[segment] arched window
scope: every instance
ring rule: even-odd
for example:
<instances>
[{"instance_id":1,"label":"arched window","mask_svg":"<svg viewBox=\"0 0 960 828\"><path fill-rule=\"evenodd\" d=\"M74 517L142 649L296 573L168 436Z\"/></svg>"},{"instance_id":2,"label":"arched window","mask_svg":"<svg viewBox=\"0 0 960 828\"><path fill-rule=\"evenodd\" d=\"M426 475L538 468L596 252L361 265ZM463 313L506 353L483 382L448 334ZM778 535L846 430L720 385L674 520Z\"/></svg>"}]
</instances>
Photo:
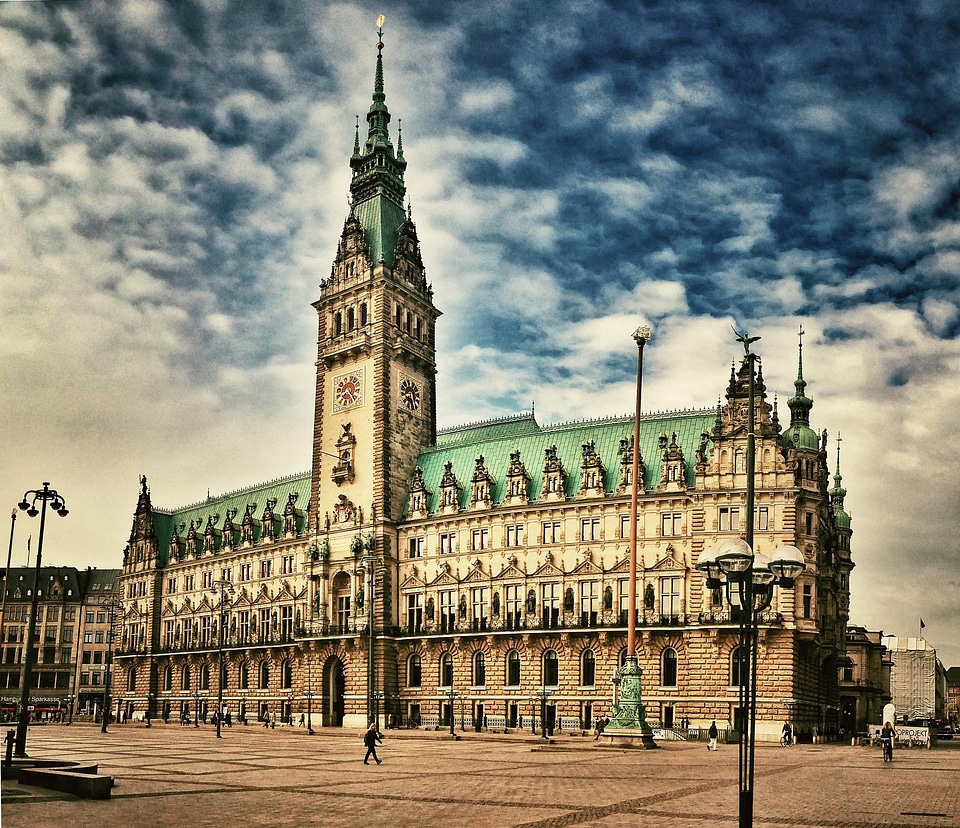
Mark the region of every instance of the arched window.
<instances>
[{"instance_id":1,"label":"arched window","mask_svg":"<svg viewBox=\"0 0 960 828\"><path fill-rule=\"evenodd\" d=\"M447 652L441 656L440 665L440 685L446 687L452 687L454 676L454 665L452 653Z\"/></svg>"},{"instance_id":2,"label":"arched window","mask_svg":"<svg viewBox=\"0 0 960 828\"><path fill-rule=\"evenodd\" d=\"M730 673L731 679L730 686L740 686L742 682L746 680L748 674L749 664L749 652L747 649L738 647L731 652L731 668Z\"/></svg>"},{"instance_id":3,"label":"arched window","mask_svg":"<svg viewBox=\"0 0 960 828\"><path fill-rule=\"evenodd\" d=\"M286 659L281 666L281 689L291 689L293 682L293 667L291 659Z\"/></svg>"},{"instance_id":4,"label":"arched window","mask_svg":"<svg viewBox=\"0 0 960 828\"><path fill-rule=\"evenodd\" d=\"M191 690L191 671L189 663L182 666L181 675L181 690Z\"/></svg>"},{"instance_id":5,"label":"arched window","mask_svg":"<svg viewBox=\"0 0 960 828\"><path fill-rule=\"evenodd\" d=\"M238 665L238 689L243 690L249 689L249 667L248 662L244 661Z\"/></svg>"},{"instance_id":6,"label":"arched window","mask_svg":"<svg viewBox=\"0 0 960 828\"><path fill-rule=\"evenodd\" d=\"M351 307L347 311L347 330L352 331L355 326L355 309Z\"/></svg>"},{"instance_id":7,"label":"arched window","mask_svg":"<svg viewBox=\"0 0 960 828\"><path fill-rule=\"evenodd\" d=\"M745 456L742 448L737 448L734 453L734 473L741 473L745 471Z\"/></svg>"},{"instance_id":8,"label":"arched window","mask_svg":"<svg viewBox=\"0 0 960 828\"><path fill-rule=\"evenodd\" d=\"M559 686L559 663L556 651L552 650L547 650L543 653L542 664L542 684L545 686Z\"/></svg>"},{"instance_id":9,"label":"arched window","mask_svg":"<svg viewBox=\"0 0 960 828\"><path fill-rule=\"evenodd\" d=\"M270 665L268 661L265 660L259 663L259 689L268 689L270 682Z\"/></svg>"},{"instance_id":10,"label":"arched window","mask_svg":"<svg viewBox=\"0 0 960 828\"><path fill-rule=\"evenodd\" d=\"M172 686L173 682L172 677L173 672L171 666L167 665L164 669L163 674L163 687L164 691L172 691Z\"/></svg>"},{"instance_id":11,"label":"arched window","mask_svg":"<svg viewBox=\"0 0 960 828\"><path fill-rule=\"evenodd\" d=\"M200 690L210 690L210 665L206 663L201 665L200 678Z\"/></svg>"},{"instance_id":12,"label":"arched window","mask_svg":"<svg viewBox=\"0 0 960 828\"><path fill-rule=\"evenodd\" d=\"M596 665L594 652L590 649L585 649L581 656L581 680L580 682L582 686L595 686Z\"/></svg>"},{"instance_id":13,"label":"arched window","mask_svg":"<svg viewBox=\"0 0 960 828\"><path fill-rule=\"evenodd\" d=\"M512 650L507 654L506 661L506 686L519 686L521 677L521 662L520 655L516 650Z\"/></svg>"},{"instance_id":14,"label":"arched window","mask_svg":"<svg viewBox=\"0 0 960 828\"><path fill-rule=\"evenodd\" d=\"M132 667L128 670L127 677L127 690L130 692L136 692L136 667Z\"/></svg>"},{"instance_id":15,"label":"arched window","mask_svg":"<svg viewBox=\"0 0 960 828\"><path fill-rule=\"evenodd\" d=\"M663 650L661 657L661 686L670 687L676 687L678 675L678 660L677 651L673 648L669 647Z\"/></svg>"},{"instance_id":16,"label":"arched window","mask_svg":"<svg viewBox=\"0 0 960 828\"><path fill-rule=\"evenodd\" d=\"M366 303L362 303L360 306L360 326L366 326L368 321L368 307Z\"/></svg>"},{"instance_id":17,"label":"arched window","mask_svg":"<svg viewBox=\"0 0 960 828\"><path fill-rule=\"evenodd\" d=\"M422 663L420 654L414 653L409 657L407 667L407 685L410 687L421 687L422 683Z\"/></svg>"},{"instance_id":18,"label":"arched window","mask_svg":"<svg viewBox=\"0 0 960 828\"><path fill-rule=\"evenodd\" d=\"M335 335L340 336L343 332L343 319L342 312L337 311L334 318L334 323Z\"/></svg>"},{"instance_id":19,"label":"arched window","mask_svg":"<svg viewBox=\"0 0 960 828\"><path fill-rule=\"evenodd\" d=\"M485 676L485 655L483 651L478 651L474 654L473 661L473 686L484 686L486 681Z\"/></svg>"},{"instance_id":20,"label":"arched window","mask_svg":"<svg viewBox=\"0 0 960 828\"><path fill-rule=\"evenodd\" d=\"M621 669L626 663L627 655L627 649L623 647L620 651L618 655L618 665Z\"/></svg>"}]
</instances>

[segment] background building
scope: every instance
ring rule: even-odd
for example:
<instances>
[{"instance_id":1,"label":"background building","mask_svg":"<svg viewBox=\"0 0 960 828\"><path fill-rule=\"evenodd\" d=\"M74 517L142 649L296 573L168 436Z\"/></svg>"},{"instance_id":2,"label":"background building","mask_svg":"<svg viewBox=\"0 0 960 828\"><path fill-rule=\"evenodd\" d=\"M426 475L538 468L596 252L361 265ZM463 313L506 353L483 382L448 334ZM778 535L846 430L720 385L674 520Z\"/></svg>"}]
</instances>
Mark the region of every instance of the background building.
<instances>
[{"instance_id":1,"label":"background building","mask_svg":"<svg viewBox=\"0 0 960 828\"><path fill-rule=\"evenodd\" d=\"M89 707L91 693L103 695L102 674L98 669L96 681L91 680L89 664L103 664L108 645L103 625L96 624L99 613L90 609L104 594L116 593L121 570L78 570L71 567L42 567L40 571L36 634L37 650L32 676L29 703L38 718L62 718ZM5 575L3 584L6 596L3 620L2 661L0 665L0 689L4 718L15 717L20 698L25 639L36 575L36 568L10 568Z\"/></svg>"},{"instance_id":2,"label":"background building","mask_svg":"<svg viewBox=\"0 0 960 828\"><path fill-rule=\"evenodd\" d=\"M113 692L131 714L146 710L162 717L208 711L222 680L225 706L236 717L288 716L310 708L324 725L361 724L382 713L389 723L447 724L453 719L507 727L531 727L542 713L551 727L588 729L596 716L610 713L614 673L625 652L633 417L541 426L532 413L438 432L434 306L411 213L404 205L406 164L400 134L391 142L380 42L366 140L357 131L352 158L351 204L331 270L318 298L318 351L312 471L174 510L155 509L144 478L123 563L121 643ZM707 590L694 566L702 551L740 533L745 522L748 368L745 360L724 377L702 377L704 398L723 397L716 407L643 416L641 424L641 492L638 524L639 656L649 717L669 726L739 720L737 627L725 594ZM780 590L761 623L757 733L775 739L785 718L802 734L840 724L840 670L846 662L851 530L838 465L830 488L826 433L812 430L801 345L786 429L759 373L756 384L756 548L763 553L790 542L803 550L808 567L792 590Z\"/></svg>"},{"instance_id":3,"label":"background building","mask_svg":"<svg viewBox=\"0 0 960 828\"><path fill-rule=\"evenodd\" d=\"M936 649L924 639L884 636L882 640L892 662L890 685L892 698L898 721L941 720L945 717L946 695L946 671L937 656Z\"/></svg>"},{"instance_id":4,"label":"background building","mask_svg":"<svg viewBox=\"0 0 960 828\"><path fill-rule=\"evenodd\" d=\"M890 686L890 672L893 665L882 641L882 632L867 630L863 627L849 626L846 633L847 662L841 666L840 681L841 705L841 725L846 733L865 732L869 726L882 723L883 706L891 701Z\"/></svg>"}]
</instances>

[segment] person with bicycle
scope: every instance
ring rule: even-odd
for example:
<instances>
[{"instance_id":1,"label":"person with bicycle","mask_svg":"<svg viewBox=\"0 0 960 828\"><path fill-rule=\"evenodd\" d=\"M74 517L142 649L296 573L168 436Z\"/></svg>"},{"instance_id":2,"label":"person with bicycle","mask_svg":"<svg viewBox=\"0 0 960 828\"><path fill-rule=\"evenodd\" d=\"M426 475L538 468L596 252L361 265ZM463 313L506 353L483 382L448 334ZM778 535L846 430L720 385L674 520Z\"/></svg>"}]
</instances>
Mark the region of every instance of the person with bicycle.
<instances>
[{"instance_id":1,"label":"person with bicycle","mask_svg":"<svg viewBox=\"0 0 960 828\"><path fill-rule=\"evenodd\" d=\"M892 724L888 721L881 730L880 737L884 762L893 762L893 741L895 737L895 730Z\"/></svg>"},{"instance_id":2,"label":"person with bicycle","mask_svg":"<svg viewBox=\"0 0 960 828\"><path fill-rule=\"evenodd\" d=\"M789 722L785 722L782 729L781 746L792 746L793 740L792 727Z\"/></svg>"}]
</instances>

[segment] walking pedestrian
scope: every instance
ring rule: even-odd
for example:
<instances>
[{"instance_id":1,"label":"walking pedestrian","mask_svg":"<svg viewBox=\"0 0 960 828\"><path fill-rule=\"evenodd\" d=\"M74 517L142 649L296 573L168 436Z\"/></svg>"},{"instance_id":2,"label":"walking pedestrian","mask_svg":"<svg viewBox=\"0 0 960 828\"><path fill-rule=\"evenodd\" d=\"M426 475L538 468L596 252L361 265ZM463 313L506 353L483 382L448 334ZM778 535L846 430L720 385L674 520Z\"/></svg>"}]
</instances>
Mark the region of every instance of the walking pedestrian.
<instances>
[{"instance_id":1,"label":"walking pedestrian","mask_svg":"<svg viewBox=\"0 0 960 828\"><path fill-rule=\"evenodd\" d=\"M298 728L299 727L304 727L305 723L305 714L301 713L299 720Z\"/></svg>"},{"instance_id":2,"label":"walking pedestrian","mask_svg":"<svg viewBox=\"0 0 960 828\"><path fill-rule=\"evenodd\" d=\"M709 741L707 750L717 751L717 743L719 732L714 719L708 731Z\"/></svg>"},{"instance_id":3,"label":"walking pedestrian","mask_svg":"<svg viewBox=\"0 0 960 828\"><path fill-rule=\"evenodd\" d=\"M376 746L377 742L382 742L382 736L378 731L375 721L369 727L364 736L364 743L367 749L363 764L368 764L368 760L372 754L377 766L383 762L378 757L376 753Z\"/></svg>"}]
</instances>

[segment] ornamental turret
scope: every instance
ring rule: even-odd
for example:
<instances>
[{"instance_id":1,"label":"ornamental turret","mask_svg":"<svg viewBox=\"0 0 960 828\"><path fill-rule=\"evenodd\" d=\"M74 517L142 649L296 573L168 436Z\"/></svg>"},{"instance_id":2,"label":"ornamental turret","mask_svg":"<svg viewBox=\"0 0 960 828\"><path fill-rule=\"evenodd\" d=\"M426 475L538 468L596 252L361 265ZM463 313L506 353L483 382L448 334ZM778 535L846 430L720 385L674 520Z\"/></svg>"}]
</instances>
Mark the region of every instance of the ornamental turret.
<instances>
[{"instance_id":1,"label":"ornamental turret","mask_svg":"<svg viewBox=\"0 0 960 828\"><path fill-rule=\"evenodd\" d=\"M787 403L791 413L790 427L783 433L781 445L785 448L801 448L810 449L815 451L819 449L819 440L817 434L810 427L810 412L813 406L813 400L805 395L806 383L803 377L802 352L802 337L804 332L801 326L799 333L800 338L798 368L798 376L794 383L796 393Z\"/></svg>"}]
</instances>

